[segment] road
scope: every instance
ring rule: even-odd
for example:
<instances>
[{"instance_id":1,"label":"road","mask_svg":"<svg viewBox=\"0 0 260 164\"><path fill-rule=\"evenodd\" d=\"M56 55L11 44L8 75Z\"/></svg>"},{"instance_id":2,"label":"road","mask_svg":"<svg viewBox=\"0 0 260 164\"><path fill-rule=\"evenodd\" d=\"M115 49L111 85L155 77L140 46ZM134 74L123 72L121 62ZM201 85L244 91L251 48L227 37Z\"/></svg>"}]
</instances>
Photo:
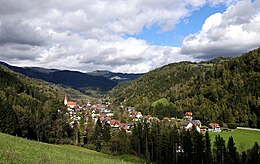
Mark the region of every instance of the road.
<instances>
[{"instance_id":1,"label":"road","mask_svg":"<svg viewBox=\"0 0 260 164\"><path fill-rule=\"evenodd\" d=\"M248 130L256 131L260 131L260 129L252 128L241 127L237 127L237 129Z\"/></svg>"}]
</instances>

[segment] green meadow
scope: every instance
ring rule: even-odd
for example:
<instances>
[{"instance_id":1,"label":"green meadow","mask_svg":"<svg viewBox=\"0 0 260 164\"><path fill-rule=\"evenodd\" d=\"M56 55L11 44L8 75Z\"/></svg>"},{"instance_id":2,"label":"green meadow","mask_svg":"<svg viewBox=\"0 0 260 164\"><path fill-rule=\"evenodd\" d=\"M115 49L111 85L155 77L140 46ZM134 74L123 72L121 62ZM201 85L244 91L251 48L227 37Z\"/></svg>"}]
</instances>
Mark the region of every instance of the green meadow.
<instances>
[{"instance_id":1,"label":"green meadow","mask_svg":"<svg viewBox=\"0 0 260 164\"><path fill-rule=\"evenodd\" d=\"M241 152L253 147L254 143L257 142L260 144L260 131L252 131L248 130L234 129L236 130L228 131L223 131L219 133L215 132L211 132L209 133L211 138L212 146L214 143L216 134L217 135L221 135L219 136L223 137L227 144L229 137L232 136L235 142L237 148L239 152Z\"/></svg>"},{"instance_id":2,"label":"green meadow","mask_svg":"<svg viewBox=\"0 0 260 164\"><path fill-rule=\"evenodd\" d=\"M26 164L35 163L46 163L50 164L63 163L70 163L74 164L79 163L95 164L96 163L101 164L105 164L109 163L114 164L121 163L119 164L130 163L144 163L147 162L137 157L128 155L120 156L114 156L101 153L97 152L84 148L76 146L70 145L55 145L43 143L42 142L32 141L17 137L1 133L0 134L0 163L22 163Z\"/></svg>"}]
</instances>

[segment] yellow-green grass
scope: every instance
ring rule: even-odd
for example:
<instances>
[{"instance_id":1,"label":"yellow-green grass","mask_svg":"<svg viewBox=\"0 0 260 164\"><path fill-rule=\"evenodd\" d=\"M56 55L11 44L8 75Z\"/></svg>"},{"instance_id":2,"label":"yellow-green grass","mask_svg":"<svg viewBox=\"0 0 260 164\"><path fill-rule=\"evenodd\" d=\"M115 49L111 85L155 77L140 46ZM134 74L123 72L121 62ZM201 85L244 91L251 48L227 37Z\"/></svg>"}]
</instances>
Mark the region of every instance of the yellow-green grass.
<instances>
[{"instance_id":1,"label":"yellow-green grass","mask_svg":"<svg viewBox=\"0 0 260 164\"><path fill-rule=\"evenodd\" d=\"M139 158L131 156L113 156L97 152L84 148L76 146L70 145L58 145L48 144L40 142L28 140L21 138L1 133L0 134L0 163L24 163L28 164L33 163L49 163L53 164L60 163L70 163L74 164L78 163L83 164L85 163L90 164L94 163L103 164L112 163L110 164L125 163L145 163L145 161ZM126 162L130 160L132 162Z\"/></svg>"},{"instance_id":2,"label":"yellow-green grass","mask_svg":"<svg viewBox=\"0 0 260 164\"><path fill-rule=\"evenodd\" d=\"M215 140L215 136L218 135L220 135L226 141L226 145L227 144L229 137L232 136L235 142L237 148L239 152L245 151L246 150L252 148L255 142L259 142L257 143L260 144L260 131L255 131L247 130L235 129L237 130L227 131L222 131L221 133L213 132L209 132L212 143L213 144Z\"/></svg>"}]
</instances>

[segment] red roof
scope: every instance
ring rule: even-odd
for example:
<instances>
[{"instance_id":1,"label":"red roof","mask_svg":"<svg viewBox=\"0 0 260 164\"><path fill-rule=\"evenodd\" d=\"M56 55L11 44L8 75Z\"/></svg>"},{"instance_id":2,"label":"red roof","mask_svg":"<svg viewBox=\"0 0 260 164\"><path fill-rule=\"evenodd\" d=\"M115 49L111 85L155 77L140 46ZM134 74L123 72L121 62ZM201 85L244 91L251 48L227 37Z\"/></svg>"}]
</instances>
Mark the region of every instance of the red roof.
<instances>
[{"instance_id":1,"label":"red roof","mask_svg":"<svg viewBox=\"0 0 260 164\"><path fill-rule=\"evenodd\" d=\"M110 125L117 125L115 124L119 125L120 123L120 121L118 120L111 120L110 123Z\"/></svg>"},{"instance_id":2,"label":"red roof","mask_svg":"<svg viewBox=\"0 0 260 164\"><path fill-rule=\"evenodd\" d=\"M76 106L78 104L76 102L68 101L67 104L67 106Z\"/></svg>"},{"instance_id":3,"label":"red roof","mask_svg":"<svg viewBox=\"0 0 260 164\"><path fill-rule=\"evenodd\" d=\"M192 116L192 112L187 112L186 111L185 116Z\"/></svg>"},{"instance_id":4,"label":"red roof","mask_svg":"<svg viewBox=\"0 0 260 164\"><path fill-rule=\"evenodd\" d=\"M218 123L211 123L208 125L212 128L216 128L220 127Z\"/></svg>"}]
</instances>

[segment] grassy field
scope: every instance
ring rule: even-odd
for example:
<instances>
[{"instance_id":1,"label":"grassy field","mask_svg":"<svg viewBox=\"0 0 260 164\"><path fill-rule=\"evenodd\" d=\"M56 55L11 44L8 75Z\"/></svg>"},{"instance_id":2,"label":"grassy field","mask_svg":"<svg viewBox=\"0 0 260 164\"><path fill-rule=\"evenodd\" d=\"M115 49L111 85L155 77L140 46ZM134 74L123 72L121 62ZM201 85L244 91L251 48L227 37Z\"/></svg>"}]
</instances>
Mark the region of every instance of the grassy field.
<instances>
[{"instance_id":1,"label":"grassy field","mask_svg":"<svg viewBox=\"0 0 260 164\"><path fill-rule=\"evenodd\" d=\"M105 164L109 163L113 164L122 163L145 163L145 161L139 158L132 156L128 155L122 156L113 156L97 152L76 146L68 145L55 145L32 141L12 136L6 134L0 133L0 163L27 163L25 164L36 163L67 163L73 164L80 163L92 163Z\"/></svg>"},{"instance_id":2,"label":"grassy field","mask_svg":"<svg viewBox=\"0 0 260 164\"><path fill-rule=\"evenodd\" d=\"M231 135L232 136L235 142L237 148L239 152L241 152L253 147L254 143L257 142L260 144L260 131L256 131L244 130L237 129L232 131L224 132L224 131L220 133L212 132L209 133L211 138L212 144L214 143L216 134L217 135L221 135L219 136L223 137L227 145L228 139Z\"/></svg>"},{"instance_id":3,"label":"grassy field","mask_svg":"<svg viewBox=\"0 0 260 164\"><path fill-rule=\"evenodd\" d=\"M151 106L154 107L158 104L160 103L164 105L165 106L169 104L169 102L166 98L162 98L158 100L154 102L153 102Z\"/></svg>"}]
</instances>

